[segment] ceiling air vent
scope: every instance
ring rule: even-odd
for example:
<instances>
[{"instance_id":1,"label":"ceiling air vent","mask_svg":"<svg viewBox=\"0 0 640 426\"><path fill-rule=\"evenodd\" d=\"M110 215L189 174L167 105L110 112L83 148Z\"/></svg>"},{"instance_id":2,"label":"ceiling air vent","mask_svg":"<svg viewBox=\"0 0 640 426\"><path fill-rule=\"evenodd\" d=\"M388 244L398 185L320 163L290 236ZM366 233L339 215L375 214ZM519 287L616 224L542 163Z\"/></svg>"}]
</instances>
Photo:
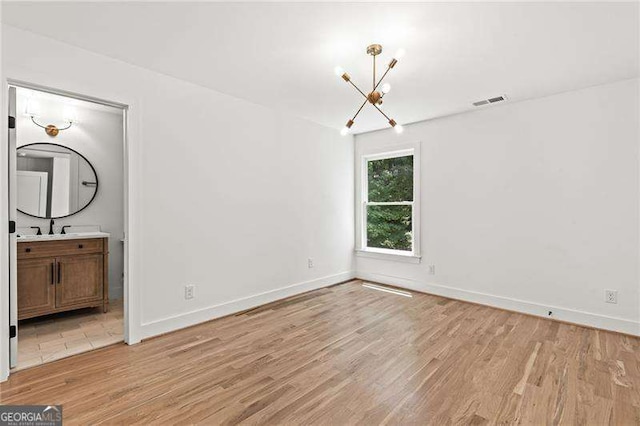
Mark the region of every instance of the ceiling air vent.
<instances>
[{"instance_id":1,"label":"ceiling air vent","mask_svg":"<svg viewBox=\"0 0 640 426\"><path fill-rule=\"evenodd\" d=\"M506 96L505 95L501 95L501 96L494 97L474 102L473 101L473 105L477 107L490 104L501 102L506 100Z\"/></svg>"}]
</instances>

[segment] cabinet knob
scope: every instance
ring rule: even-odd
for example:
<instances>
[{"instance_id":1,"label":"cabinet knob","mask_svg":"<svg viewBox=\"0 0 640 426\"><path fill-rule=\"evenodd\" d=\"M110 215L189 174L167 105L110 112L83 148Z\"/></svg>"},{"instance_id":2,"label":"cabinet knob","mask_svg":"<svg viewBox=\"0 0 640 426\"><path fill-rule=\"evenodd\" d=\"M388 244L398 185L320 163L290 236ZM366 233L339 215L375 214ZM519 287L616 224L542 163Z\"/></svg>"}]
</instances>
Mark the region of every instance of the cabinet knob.
<instances>
[{"instance_id":1,"label":"cabinet knob","mask_svg":"<svg viewBox=\"0 0 640 426\"><path fill-rule=\"evenodd\" d=\"M78 247L80 249L84 248L83 247L83 244L79 244Z\"/></svg>"},{"instance_id":2,"label":"cabinet knob","mask_svg":"<svg viewBox=\"0 0 640 426\"><path fill-rule=\"evenodd\" d=\"M26 248L25 251L26 252L28 253L31 252L31 248Z\"/></svg>"}]
</instances>

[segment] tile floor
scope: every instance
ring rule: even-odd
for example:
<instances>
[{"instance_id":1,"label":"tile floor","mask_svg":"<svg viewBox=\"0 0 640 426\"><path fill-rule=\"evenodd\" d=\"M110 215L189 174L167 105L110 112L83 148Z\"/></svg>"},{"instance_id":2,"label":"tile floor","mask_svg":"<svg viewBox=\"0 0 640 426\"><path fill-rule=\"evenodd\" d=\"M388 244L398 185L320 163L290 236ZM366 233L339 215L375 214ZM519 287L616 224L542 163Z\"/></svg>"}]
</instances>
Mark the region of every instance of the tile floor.
<instances>
[{"instance_id":1,"label":"tile floor","mask_svg":"<svg viewBox=\"0 0 640 426\"><path fill-rule=\"evenodd\" d=\"M102 308L95 308L85 309L20 321L18 328L18 363L16 370L27 368L119 342L123 340L123 309L121 300L111 301L108 313L102 313Z\"/></svg>"}]
</instances>

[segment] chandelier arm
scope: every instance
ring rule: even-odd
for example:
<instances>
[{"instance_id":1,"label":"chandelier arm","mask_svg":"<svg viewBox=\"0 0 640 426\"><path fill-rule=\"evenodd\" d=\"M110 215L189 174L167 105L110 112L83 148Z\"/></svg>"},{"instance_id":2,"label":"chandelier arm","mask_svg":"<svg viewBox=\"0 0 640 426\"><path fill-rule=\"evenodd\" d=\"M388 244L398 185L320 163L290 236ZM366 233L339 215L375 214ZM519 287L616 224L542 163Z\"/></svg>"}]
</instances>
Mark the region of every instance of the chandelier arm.
<instances>
[{"instance_id":1,"label":"chandelier arm","mask_svg":"<svg viewBox=\"0 0 640 426\"><path fill-rule=\"evenodd\" d=\"M31 119L33 123L39 127L44 128L42 129L46 129L46 127L36 122L33 116L31 116Z\"/></svg>"},{"instance_id":2,"label":"chandelier arm","mask_svg":"<svg viewBox=\"0 0 640 426\"><path fill-rule=\"evenodd\" d=\"M372 105L389 121L391 121L391 117L390 119L377 105L373 104Z\"/></svg>"},{"instance_id":3,"label":"chandelier arm","mask_svg":"<svg viewBox=\"0 0 640 426\"><path fill-rule=\"evenodd\" d=\"M351 121L355 121L356 118L364 107L368 101L366 99L357 111L351 120Z\"/></svg>"},{"instance_id":4,"label":"chandelier arm","mask_svg":"<svg viewBox=\"0 0 640 426\"><path fill-rule=\"evenodd\" d=\"M34 124L46 130L47 128L47 127L40 124L35 120L33 116L30 116L31 119ZM60 131L69 129L71 127L73 123L71 122L67 122L69 123L66 127L62 128L58 128Z\"/></svg>"},{"instance_id":5,"label":"chandelier arm","mask_svg":"<svg viewBox=\"0 0 640 426\"><path fill-rule=\"evenodd\" d=\"M378 82L374 87L374 92L386 76L387 74L391 69L391 67L388 67L387 69Z\"/></svg>"},{"instance_id":6,"label":"chandelier arm","mask_svg":"<svg viewBox=\"0 0 640 426\"><path fill-rule=\"evenodd\" d=\"M367 99L367 95L361 90L350 80L349 79L349 83L361 94L366 98L364 99Z\"/></svg>"}]
</instances>

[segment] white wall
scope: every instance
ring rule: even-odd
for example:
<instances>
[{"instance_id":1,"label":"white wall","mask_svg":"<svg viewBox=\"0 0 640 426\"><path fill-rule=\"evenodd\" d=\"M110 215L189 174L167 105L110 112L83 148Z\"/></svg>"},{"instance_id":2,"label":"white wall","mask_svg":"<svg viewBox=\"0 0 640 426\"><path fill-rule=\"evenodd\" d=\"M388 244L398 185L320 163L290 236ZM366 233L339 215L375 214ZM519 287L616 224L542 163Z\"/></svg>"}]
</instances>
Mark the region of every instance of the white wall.
<instances>
[{"instance_id":1,"label":"white wall","mask_svg":"<svg viewBox=\"0 0 640 426\"><path fill-rule=\"evenodd\" d=\"M124 246L121 240L124 236L123 151L123 112L114 108L91 106L84 102L73 102L80 122L69 129L62 131L55 137L49 137L41 128L36 126L24 112L30 91L17 89L17 146L35 143L53 143L65 146L75 150L87 158L95 168L99 183L98 193L90 205L80 212L72 216L55 220L54 232L59 233L62 225L99 225L103 231L111 234L109 245L109 291L110 299L122 299L123 289ZM65 104L61 99L39 98L42 118L48 124L62 114ZM40 226L45 234L49 227L49 220L35 218L18 212L18 227Z\"/></svg>"},{"instance_id":2,"label":"white wall","mask_svg":"<svg viewBox=\"0 0 640 426\"><path fill-rule=\"evenodd\" d=\"M339 282L352 277L353 225L353 144L351 138L343 138L334 130L210 90L7 26L3 26L4 77L27 81L130 105L128 126L131 148L127 172L132 183L131 192L129 247L132 253L130 298L134 306L132 341L310 289ZM195 298L187 301L183 298L185 284L195 284ZM307 268L307 257L314 258L315 268Z\"/></svg>"},{"instance_id":3,"label":"white wall","mask_svg":"<svg viewBox=\"0 0 640 426\"><path fill-rule=\"evenodd\" d=\"M387 131L358 135L356 139L356 156L364 147L389 146L421 141L422 250L423 260L419 265L357 257L357 276L430 292L546 316L549 309L556 318L638 334L639 299L638 282L639 230L639 166L638 152L639 132L638 79L615 83L523 102L503 105L406 126L402 135ZM604 289L618 289L618 304L604 303ZM429 275L427 267L432 264L436 266L436 275Z\"/></svg>"}]
</instances>

